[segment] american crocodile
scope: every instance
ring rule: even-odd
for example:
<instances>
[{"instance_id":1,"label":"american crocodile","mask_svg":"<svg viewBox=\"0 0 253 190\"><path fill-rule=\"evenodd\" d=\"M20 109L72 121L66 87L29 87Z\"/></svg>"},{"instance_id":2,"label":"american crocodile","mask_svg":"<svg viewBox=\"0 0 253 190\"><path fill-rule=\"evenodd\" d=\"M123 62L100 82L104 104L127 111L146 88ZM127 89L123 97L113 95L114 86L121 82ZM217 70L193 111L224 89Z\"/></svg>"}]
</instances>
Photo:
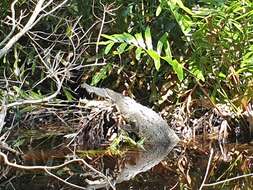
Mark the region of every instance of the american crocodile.
<instances>
[{"instance_id":1,"label":"american crocodile","mask_svg":"<svg viewBox=\"0 0 253 190\"><path fill-rule=\"evenodd\" d=\"M105 88L100 88L91 86L84 82L81 86L87 90L87 92L96 94L98 96L106 98L111 100L116 106L119 111L123 116L126 121L131 125L130 131L135 133L141 138L145 138L145 143L152 144L161 143L165 144L178 142L179 138L171 128L170 128L165 120L157 113L151 109L140 104L131 98L123 95L112 90Z\"/></svg>"}]
</instances>

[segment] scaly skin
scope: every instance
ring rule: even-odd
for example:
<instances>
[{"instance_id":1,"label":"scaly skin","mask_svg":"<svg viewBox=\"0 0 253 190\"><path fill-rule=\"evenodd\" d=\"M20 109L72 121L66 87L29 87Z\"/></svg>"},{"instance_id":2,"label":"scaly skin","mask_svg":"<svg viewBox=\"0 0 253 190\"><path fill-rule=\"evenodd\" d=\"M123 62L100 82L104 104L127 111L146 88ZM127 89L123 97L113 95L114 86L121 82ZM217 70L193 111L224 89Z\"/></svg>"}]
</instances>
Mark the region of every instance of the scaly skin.
<instances>
[{"instance_id":1,"label":"scaly skin","mask_svg":"<svg viewBox=\"0 0 253 190\"><path fill-rule=\"evenodd\" d=\"M145 139L145 145L146 143L150 144L159 143L165 144L178 142L179 138L172 129L170 129L166 121L158 114L151 109L144 106L138 103L134 100L129 97L124 96L121 94L113 91L109 89L103 88L94 87L85 83L81 86L86 89L89 93L93 93L99 96L110 99L117 107L120 112L128 123L131 124L131 132L135 132L138 136Z\"/></svg>"}]
</instances>

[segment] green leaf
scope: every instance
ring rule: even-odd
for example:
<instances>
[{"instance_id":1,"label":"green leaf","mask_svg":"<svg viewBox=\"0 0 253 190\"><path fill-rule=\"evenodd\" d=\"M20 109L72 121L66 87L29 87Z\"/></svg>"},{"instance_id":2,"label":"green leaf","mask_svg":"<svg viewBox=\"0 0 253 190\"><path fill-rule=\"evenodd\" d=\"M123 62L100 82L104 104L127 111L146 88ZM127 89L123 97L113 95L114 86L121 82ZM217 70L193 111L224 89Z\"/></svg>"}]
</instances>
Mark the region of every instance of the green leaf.
<instances>
[{"instance_id":1,"label":"green leaf","mask_svg":"<svg viewBox=\"0 0 253 190\"><path fill-rule=\"evenodd\" d=\"M123 34L113 34L115 35L111 35L119 42L126 42L127 40L126 36Z\"/></svg>"},{"instance_id":2,"label":"green leaf","mask_svg":"<svg viewBox=\"0 0 253 190\"><path fill-rule=\"evenodd\" d=\"M184 5L182 1L180 0L172 0L172 2L174 2L183 10L187 13L191 15L193 15L192 11L188 8L185 6Z\"/></svg>"},{"instance_id":3,"label":"green leaf","mask_svg":"<svg viewBox=\"0 0 253 190\"><path fill-rule=\"evenodd\" d=\"M114 42L119 42L117 38L114 37L116 36L103 34L101 36Z\"/></svg>"},{"instance_id":4,"label":"green leaf","mask_svg":"<svg viewBox=\"0 0 253 190\"><path fill-rule=\"evenodd\" d=\"M172 65L173 69L176 73L179 80L182 81L184 78L183 65L179 63L175 58L172 62Z\"/></svg>"},{"instance_id":5,"label":"green leaf","mask_svg":"<svg viewBox=\"0 0 253 190\"><path fill-rule=\"evenodd\" d=\"M143 53L143 49L141 48L136 48L135 53L136 60L140 60L141 58L141 54Z\"/></svg>"},{"instance_id":6,"label":"green leaf","mask_svg":"<svg viewBox=\"0 0 253 190\"><path fill-rule=\"evenodd\" d=\"M195 77L199 80L205 81L205 77L204 79L203 72L200 70L196 69L193 73Z\"/></svg>"},{"instance_id":7,"label":"green leaf","mask_svg":"<svg viewBox=\"0 0 253 190\"><path fill-rule=\"evenodd\" d=\"M160 14L162 10L161 4L157 7L156 12L156 16L157 18Z\"/></svg>"},{"instance_id":8,"label":"green leaf","mask_svg":"<svg viewBox=\"0 0 253 190\"><path fill-rule=\"evenodd\" d=\"M193 23L190 17L187 15L179 13L179 7L187 12L188 12L187 9L180 0L170 0L172 1L167 1L167 3L170 8L170 9L174 16L182 31L186 36L191 30L191 26L193 25ZM191 12L190 10L189 14Z\"/></svg>"},{"instance_id":9,"label":"green leaf","mask_svg":"<svg viewBox=\"0 0 253 190\"><path fill-rule=\"evenodd\" d=\"M248 48L247 53L244 54L246 55L244 55L240 65L240 69L237 70L237 73L249 72L253 72L253 63L252 65L253 61L253 45Z\"/></svg>"},{"instance_id":10,"label":"green leaf","mask_svg":"<svg viewBox=\"0 0 253 190\"><path fill-rule=\"evenodd\" d=\"M36 64L37 66L36 61L33 61L33 63L31 67L32 69L32 74L36 73L35 72L36 66Z\"/></svg>"},{"instance_id":11,"label":"green leaf","mask_svg":"<svg viewBox=\"0 0 253 190\"><path fill-rule=\"evenodd\" d=\"M168 40L166 40L163 45L164 45L164 47L165 55L171 58L172 60L172 55L170 45Z\"/></svg>"},{"instance_id":12,"label":"green leaf","mask_svg":"<svg viewBox=\"0 0 253 190\"><path fill-rule=\"evenodd\" d=\"M179 63L176 59L172 60L171 57L167 56L161 58L163 59L171 65L175 73L176 73L179 80L182 81L184 78L183 65Z\"/></svg>"},{"instance_id":13,"label":"green leaf","mask_svg":"<svg viewBox=\"0 0 253 190\"><path fill-rule=\"evenodd\" d=\"M136 35L135 33L135 36L138 42L138 45L144 49L146 48L146 45L145 44L141 33L137 33Z\"/></svg>"},{"instance_id":14,"label":"green leaf","mask_svg":"<svg viewBox=\"0 0 253 190\"><path fill-rule=\"evenodd\" d=\"M145 40L147 47L147 49L153 49L152 40L150 29L150 27L147 27L145 31Z\"/></svg>"},{"instance_id":15,"label":"green leaf","mask_svg":"<svg viewBox=\"0 0 253 190\"><path fill-rule=\"evenodd\" d=\"M163 38L160 38L157 44L157 52L160 56L161 54L164 42L162 39Z\"/></svg>"},{"instance_id":16,"label":"green leaf","mask_svg":"<svg viewBox=\"0 0 253 190\"><path fill-rule=\"evenodd\" d=\"M37 92L30 91L29 93L29 97L33 99L39 99L44 98L42 97L44 96L39 93L35 93Z\"/></svg>"},{"instance_id":17,"label":"green leaf","mask_svg":"<svg viewBox=\"0 0 253 190\"><path fill-rule=\"evenodd\" d=\"M224 73L220 72L219 72L218 76L223 79L226 79L226 75Z\"/></svg>"},{"instance_id":18,"label":"green leaf","mask_svg":"<svg viewBox=\"0 0 253 190\"><path fill-rule=\"evenodd\" d=\"M118 54L122 54L125 50L128 44L126 43L121 43L117 49Z\"/></svg>"},{"instance_id":19,"label":"green leaf","mask_svg":"<svg viewBox=\"0 0 253 190\"><path fill-rule=\"evenodd\" d=\"M20 87L15 86L11 87L15 90L18 95L24 98L29 98L29 97L26 92L21 89Z\"/></svg>"},{"instance_id":20,"label":"green leaf","mask_svg":"<svg viewBox=\"0 0 253 190\"><path fill-rule=\"evenodd\" d=\"M19 147L25 143L25 138L18 138L18 139L14 141L13 147L16 147L14 148Z\"/></svg>"},{"instance_id":21,"label":"green leaf","mask_svg":"<svg viewBox=\"0 0 253 190\"><path fill-rule=\"evenodd\" d=\"M206 81L205 80L204 75L201 69L200 65L198 65L194 62L190 62L189 65L189 69L192 75L193 74L196 78L198 80Z\"/></svg>"},{"instance_id":22,"label":"green leaf","mask_svg":"<svg viewBox=\"0 0 253 190\"><path fill-rule=\"evenodd\" d=\"M103 34L100 36L104 36L103 37L108 39L114 42L124 42L128 40L127 36L124 34L117 34L109 35Z\"/></svg>"},{"instance_id":23,"label":"green leaf","mask_svg":"<svg viewBox=\"0 0 253 190\"><path fill-rule=\"evenodd\" d=\"M244 32L241 24L235 21L232 21L232 23L243 35Z\"/></svg>"},{"instance_id":24,"label":"green leaf","mask_svg":"<svg viewBox=\"0 0 253 190\"><path fill-rule=\"evenodd\" d=\"M72 101L74 98L69 89L65 88L63 88L63 91L65 95L66 96L68 101Z\"/></svg>"},{"instance_id":25,"label":"green leaf","mask_svg":"<svg viewBox=\"0 0 253 190\"><path fill-rule=\"evenodd\" d=\"M106 47L104 52L106 56L108 54L115 43L114 42L110 42L112 43L109 43Z\"/></svg>"},{"instance_id":26,"label":"green leaf","mask_svg":"<svg viewBox=\"0 0 253 190\"><path fill-rule=\"evenodd\" d=\"M125 42L131 44L136 45L134 46L138 46L138 43L135 37L128 33L123 33L123 35L125 38Z\"/></svg>"},{"instance_id":27,"label":"green leaf","mask_svg":"<svg viewBox=\"0 0 253 190\"><path fill-rule=\"evenodd\" d=\"M67 37L71 38L73 34L73 28L69 25L66 30L66 33Z\"/></svg>"},{"instance_id":28,"label":"green leaf","mask_svg":"<svg viewBox=\"0 0 253 190\"><path fill-rule=\"evenodd\" d=\"M152 50L147 50L147 52L152 59L153 59L155 66L156 70L158 71L160 68L160 57L158 53L156 51Z\"/></svg>"},{"instance_id":29,"label":"green leaf","mask_svg":"<svg viewBox=\"0 0 253 190\"><path fill-rule=\"evenodd\" d=\"M101 41L96 44L101 45L107 45L115 41L109 40L107 41Z\"/></svg>"},{"instance_id":30,"label":"green leaf","mask_svg":"<svg viewBox=\"0 0 253 190\"><path fill-rule=\"evenodd\" d=\"M164 51L166 56L170 56L172 58L170 47L169 43L167 39L168 35L168 33L165 33L159 40L157 46L157 51L159 55L161 55L162 49L163 47L164 49Z\"/></svg>"},{"instance_id":31,"label":"green leaf","mask_svg":"<svg viewBox=\"0 0 253 190\"><path fill-rule=\"evenodd\" d=\"M92 78L92 80L91 85L95 86L102 80L106 79L108 76L109 71L112 69L112 64L108 64L106 65L100 69L101 70L97 72Z\"/></svg>"}]
</instances>

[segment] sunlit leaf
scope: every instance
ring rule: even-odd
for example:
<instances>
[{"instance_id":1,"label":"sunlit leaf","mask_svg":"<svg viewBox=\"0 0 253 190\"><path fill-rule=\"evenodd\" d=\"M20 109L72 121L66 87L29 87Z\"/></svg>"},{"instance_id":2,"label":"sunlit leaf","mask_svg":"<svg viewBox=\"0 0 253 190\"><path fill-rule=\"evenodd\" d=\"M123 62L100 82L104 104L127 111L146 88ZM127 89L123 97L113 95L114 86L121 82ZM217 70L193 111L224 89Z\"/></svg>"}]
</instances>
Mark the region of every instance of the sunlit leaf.
<instances>
[{"instance_id":1,"label":"sunlit leaf","mask_svg":"<svg viewBox=\"0 0 253 190\"><path fill-rule=\"evenodd\" d=\"M33 99L40 99L44 97L39 93L33 92L35 91L30 91L29 93L29 97Z\"/></svg>"},{"instance_id":2,"label":"sunlit leaf","mask_svg":"<svg viewBox=\"0 0 253 190\"><path fill-rule=\"evenodd\" d=\"M179 7L187 13L191 15L193 15L192 11L188 8L185 6L184 5L182 1L180 0L171 0L171 1L176 3Z\"/></svg>"},{"instance_id":3,"label":"sunlit leaf","mask_svg":"<svg viewBox=\"0 0 253 190\"><path fill-rule=\"evenodd\" d=\"M103 34L101 36L114 42L119 42L117 38L116 39L113 35L109 35Z\"/></svg>"},{"instance_id":4,"label":"sunlit leaf","mask_svg":"<svg viewBox=\"0 0 253 190\"><path fill-rule=\"evenodd\" d=\"M242 25L240 23L233 21L232 20L232 24L242 33L244 33L243 30Z\"/></svg>"},{"instance_id":5,"label":"sunlit leaf","mask_svg":"<svg viewBox=\"0 0 253 190\"><path fill-rule=\"evenodd\" d=\"M163 47L165 54L165 55L171 57L172 60L172 53L171 55L170 45L168 41L168 33L166 33L159 39L157 47L157 51L160 56L162 49Z\"/></svg>"},{"instance_id":6,"label":"sunlit leaf","mask_svg":"<svg viewBox=\"0 0 253 190\"><path fill-rule=\"evenodd\" d=\"M106 47L104 52L106 56L108 54L115 43L113 42L111 43L109 43Z\"/></svg>"},{"instance_id":7,"label":"sunlit leaf","mask_svg":"<svg viewBox=\"0 0 253 190\"><path fill-rule=\"evenodd\" d=\"M153 59L155 66L156 70L159 70L160 68L160 57L158 53L156 51L152 50L147 50L147 52L152 59Z\"/></svg>"},{"instance_id":8,"label":"sunlit leaf","mask_svg":"<svg viewBox=\"0 0 253 190\"><path fill-rule=\"evenodd\" d=\"M115 41L109 40L107 41L101 41L96 44L101 45L107 45Z\"/></svg>"},{"instance_id":9,"label":"sunlit leaf","mask_svg":"<svg viewBox=\"0 0 253 190\"><path fill-rule=\"evenodd\" d=\"M112 69L112 64L108 64L106 65L99 70L94 76L93 74L91 85L95 86L101 81L107 78L108 76L109 71Z\"/></svg>"},{"instance_id":10,"label":"sunlit leaf","mask_svg":"<svg viewBox=\"0 0 253 190\"><path fill-rule=\"evenodd\" d=\"M237 70L237 73L249 72L253 72L253 63L252 65L253 61L253 45L249 47L247 51L243 57L242 61L240 65L240 69Z\"/></svg>"},{"instance_id":11,"label":"sunlit leaf","mask_svg":"<svg viewBox=\"0 0 253 190\"><path fill-rule=\"evenodd\" d=\"M153 49L152 40L150 29L150 27L147 27L145 31L145 41L148 49Z\"/></svg>"},{"instance_id":12,"label":"sunlit leaf","mask_svg":"<svg viewBox=\"0 0 253 190\"><path fill-rule=\"evenodd\" d=\"M165 55L171 58L172 60L172 55L169 42L168 40L165 40L163 45L164 47Z\"/></svg>"},{"instance_id":13,"label":"sunlit leaf","mask_svg":"<svg viewBox=\"0 0 253 190\"><path fill-rule=\"evenodd\" d=\"M184 78L183 65L179 63L175 58L172 62L172 65L173 69L176 73L179 80L182 81Z\"/></svg>"},{"instance_id":14,"label":"sunlit leaf","mask_svg":"<svg viewBox=\"0 0 253 190\"><path fill-rule=\"evenodd\" d=\"M205 81L204 75L202 71L200 66L197 64L193 62L190 62L189 65L189 69L192 75L194 75L197 80L200 80Z\"/></svg>"},{"instance_id":15,"label":"sunlit leaf","mask_svg":"<svg viewBox=\"0 0 253 190\"><path fill-rule=\"evenodd\" d=\"M112 37L118 41L116 42L125 42L129 43L129 36L128 36L124 34L113 34Z\"/></svg>"},{"instance_id":16,"label":"sunlit leaf","mask_svg":"<svg viewBox=\"0 0 253 190\"><path fill-rule=\"evenodd\" d=\"M73 33L73 29L69 24L66 30L66 35L70 38L71 38Z\"/></svg>"},{"instance_id":17,"label":"sunlit leaf","mask_svg":"<svg viewBox=\"0 0 253 190\"><path fill-rule=\"evenodd\" d=\"M141 58L141 54L143 53L143 49L141 48L136 48L135 53L136 60L140 60Z\"/></svg>"},{"instance_id":18,"label":"sunlit leaf","mask_svg":"<svg viewBox=\"0 0 253 190\"><path fill-rule=\"evenodd\" d=\"M156 16L159 16L162 10L161 4L157 7L156 12Z\"/></svg>"},{"instance_id":19,"label":"sunlit leaf","mask_svg":"<svg viewBox=\"0 0 253 190\"><path fill-rule=\"evenodd\" d=\"M122 54L125 50L128 44L126 43L121 43L117 49L118 54Z\"/></svg>"},{"instance_id":20,"label":"sunlit leaf","mask_svg":"<svg viewBox=\"0 0 253 190\"><path fill-rule=\"evenodd\" d=\"M138 45L144 49L146 48L146 46L144 42L144 40L141 33L137 33L136 35L135 33L135 36L138 42Z\"/></svg>"},{"instance_id":21,"label":"sunlit leaf","mask_svg":"<svg viewBox=\"0 0 253 190\"><path fill-rule=\"evenodd\" d=\"M175 73L176 73L179 80L182 81L184 78L183 65L179 63L176 59L172 60L171 57L167 56L161 58L163 59L172 66L173 69Z\"/></svg>"},{"instance_id":22,"label":"sunlit leaf","mask_svg":"<svg viewBox=\"0 0 253 190\"><path fill-rule=\"evenodd\" d=\"M165 42L167 38L167 33L165 33L159 40L157 44L157 52L160 56L162 51L163 45Z\"/></svg>"},{"instance_id":23,"label":"sunlit leaf","mask_svg":"<svg viewBox=\"0 0 253 190\"><path fill-rule=\"evenodd\" d=\"M123 34L125 38L125 42L131 44L136 45L134 46L138 46L138 43L135 37L128 33L123 33Z\"/></svg>"},{"instance_id":24,"label":"sunlit leaf","mask_svg":"<svg viewBox=\"0 0 253 190\"><path fill-rule=\"evenodd\" d=\"M192 20L191 19L188 15L184 14L182 14L179 12L179 8L183 9L185 11L189 14L193 14L189 9L185 7L181 1L182 0L170 0L172 1L167 1L167 3L170 8L170 9L179 25L183 33L186 35L191 31L191 27L193 24Z\"/></svg>"}]
</instances>

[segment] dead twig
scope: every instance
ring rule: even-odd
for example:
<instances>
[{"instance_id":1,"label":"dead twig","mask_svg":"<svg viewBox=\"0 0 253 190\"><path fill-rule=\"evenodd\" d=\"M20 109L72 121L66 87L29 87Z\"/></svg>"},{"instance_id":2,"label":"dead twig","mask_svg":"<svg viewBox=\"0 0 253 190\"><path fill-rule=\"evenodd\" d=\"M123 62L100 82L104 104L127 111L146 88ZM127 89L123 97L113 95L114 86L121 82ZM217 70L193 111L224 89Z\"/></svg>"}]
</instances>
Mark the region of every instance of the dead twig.
<instances>
[{"instance_id":1,"label":"dead twig","mask_svg":"<svg viewBox=\"0 0 253 190\"><path fill-rule=\"evenodd\" d=\"M207 178L209 171L211 163L211 162L213 155L214 151L213 148L211 148L210 153L210 154L207 166L205 175L201 185L199 189L200 190L205 186L205 182Z\"/></svg>"},{"instance_id":2,"label":"dead twig","mask_svg":"<svg viewBox=\"0 0 253 190\"><path fill-rule=\"evenodd\" d=\"M235 180L242 178L248 177L252 177L253 175L253 173L248 173L250 174L246 174L238 176L231 178L216 182L213 183L203 184L203 187L207 187L214 186L229 182Z\"/></svg>"},{"instance_id":3,"label":"dead twig","mask_svg":"<svg viewBox=\"0 0 253 190\"><path fill-rule=\"evenodd\" d=\"M50 172L48 171L50 170L54 170L62 168L72 163L77 162L79 163L80 162L88 168L102 177L106 180L113 190L115 190L115 188L113 184L111 183L110 179L101 172L97 170L90 165L82 159L75 159L71 160L59 165L55 166L25 166L14 163L12 163L8 160L7 155L2 152L0 152L0 157L2 157L4 162L7 166L19 169L28 170L40 170L44 171L50 175L51 176L59 180L68 185L81 189L86 189L86 188L70 183L57 176Z\"/></svg>"},{"instance_id":4,"label":"dead twig","mask_svg":"<svg viewBox=\"0 0 253 190\"><path fill-rule=\"evenodd\" d=\"M0 135L1 133L1 132L5 123L5 119L7 111L7 107L5 105L5 100L3 100L2 103L0 115Z\"/></svg>"}]
</instances>

